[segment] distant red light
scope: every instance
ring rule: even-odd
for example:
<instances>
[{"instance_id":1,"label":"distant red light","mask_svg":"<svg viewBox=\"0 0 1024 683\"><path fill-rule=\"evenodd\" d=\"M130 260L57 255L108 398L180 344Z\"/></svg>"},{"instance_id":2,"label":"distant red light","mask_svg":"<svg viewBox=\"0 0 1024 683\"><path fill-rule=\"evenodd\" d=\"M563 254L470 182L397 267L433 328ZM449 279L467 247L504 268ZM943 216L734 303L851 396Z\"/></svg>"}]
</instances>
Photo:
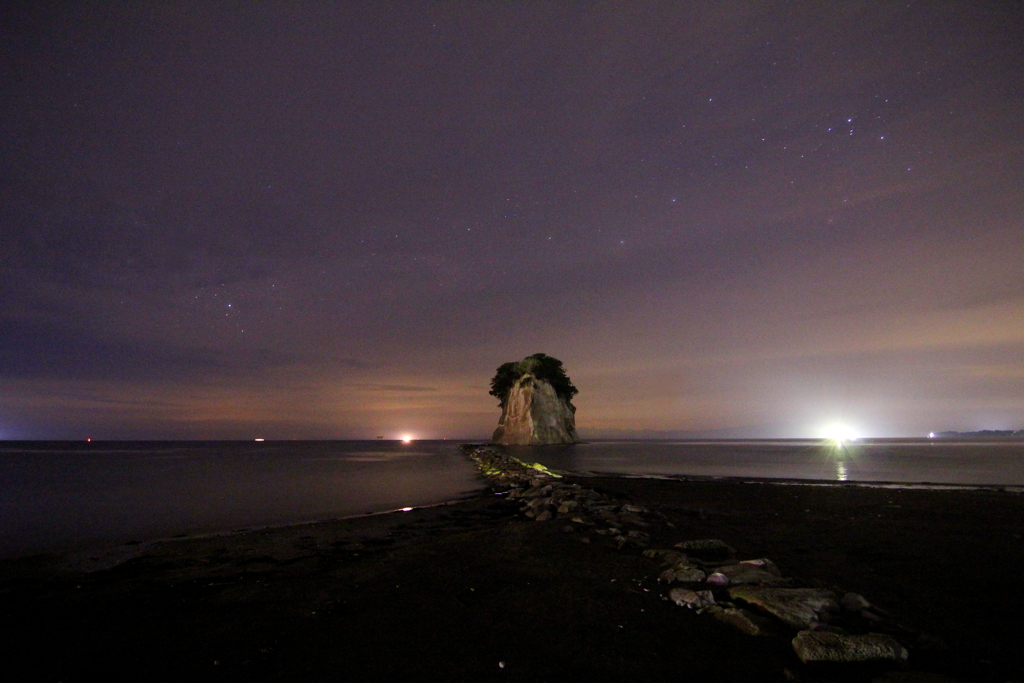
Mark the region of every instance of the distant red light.
<instances>
[{"instance_id":1,"label":"distant red light","mask_svg":"<svg viewBox=\"0 0 1024 683\"><path fill-rule=\"evenodd\" d=\"M87 438L87 442L91 442L91 438Z\"/></svg>"}]
</instances>

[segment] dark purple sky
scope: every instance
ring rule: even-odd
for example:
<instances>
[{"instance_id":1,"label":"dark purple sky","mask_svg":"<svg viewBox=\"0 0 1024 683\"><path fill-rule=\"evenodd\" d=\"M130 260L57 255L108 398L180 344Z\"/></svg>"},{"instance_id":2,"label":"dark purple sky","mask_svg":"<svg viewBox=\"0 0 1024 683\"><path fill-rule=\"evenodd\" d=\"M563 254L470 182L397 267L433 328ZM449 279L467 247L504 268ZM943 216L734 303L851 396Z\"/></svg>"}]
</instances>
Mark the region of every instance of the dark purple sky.
<instances>
[{"instance_id":1,"label":"dark purple sky","mask_svg":"<svg viewBox=\"0 0 1024 683\"><path fill-rule=\"evenodd\" d=\"M4 4L0 29L0 438L242 438L481 437L491 433L499 413L486 385L498 364L540 351L561 358L577 387L578 425L584 437L636 430L815 436L828 424L844 424L864 435L912 435L939 429L1024 428L1024 10L1019 2L892 3L176 3Z\"/></svg>"}]
</instances>

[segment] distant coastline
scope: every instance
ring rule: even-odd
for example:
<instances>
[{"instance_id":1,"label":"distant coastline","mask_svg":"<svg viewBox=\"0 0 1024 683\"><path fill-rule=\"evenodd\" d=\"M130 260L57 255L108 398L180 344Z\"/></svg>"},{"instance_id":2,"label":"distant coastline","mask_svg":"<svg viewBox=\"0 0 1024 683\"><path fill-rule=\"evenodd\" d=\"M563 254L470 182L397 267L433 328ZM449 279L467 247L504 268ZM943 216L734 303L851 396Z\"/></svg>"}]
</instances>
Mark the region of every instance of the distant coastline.
<instances>
[{"instance_id":1,"label":"distant coastline","mask_svg":"<svg viewBox=\"0 0 1024 683\"><path fill-rule=\"evenodd\" d=\"M987 437L1024 437L1024 430L982 430L978 431L969 431L965 432L949 431L936 432L931 438L966 438Z\"/></svg>"}]
</instances>

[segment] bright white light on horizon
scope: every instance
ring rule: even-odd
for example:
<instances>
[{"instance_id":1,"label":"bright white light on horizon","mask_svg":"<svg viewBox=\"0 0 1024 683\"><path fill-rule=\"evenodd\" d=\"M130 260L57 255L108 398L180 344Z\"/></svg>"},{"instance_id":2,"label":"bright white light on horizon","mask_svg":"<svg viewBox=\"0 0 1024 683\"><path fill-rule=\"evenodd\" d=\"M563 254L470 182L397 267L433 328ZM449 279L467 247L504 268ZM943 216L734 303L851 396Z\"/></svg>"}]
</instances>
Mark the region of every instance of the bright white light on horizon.
<instances>
[{"instance_id":1,"label":"bright white light on horizon","mask_svg":"<svg viewBox=\"0 0 1024 683\"><path fill-rule=\"evenodd\" d=\"M414 438L410 435L405 434L407 435L402 435L400 438L403 443L407 444L412 442Z\"/></svg>"},{"instance_id":2,"label":"bright white light on horizon","mask_svg":"<svg viewBox=\"0 0 1024 683\"><path fill-rule=\"evenodd\" d=\"M823 438L840 443L857 440L861 436L854 429L845 425L837 424L832 424L822 430L822 434Z\"/></svg>"}]
</instances>

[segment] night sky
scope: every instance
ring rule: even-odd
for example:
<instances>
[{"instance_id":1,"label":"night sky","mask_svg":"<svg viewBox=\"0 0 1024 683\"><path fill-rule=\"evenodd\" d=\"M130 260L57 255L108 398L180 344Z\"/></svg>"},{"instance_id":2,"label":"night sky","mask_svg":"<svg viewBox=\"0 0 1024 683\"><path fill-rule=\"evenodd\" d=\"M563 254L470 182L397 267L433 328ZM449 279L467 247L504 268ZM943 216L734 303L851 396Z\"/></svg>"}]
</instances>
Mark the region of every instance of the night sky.
<instances>
[{"instance_id":1,"label":"night sky","mask_svg":"<svg viewBox=\"0 0 1024 683\"><path fill-rule=\"evenodd\" d=\"M1024 428L1024 7L1020 2L530 3L4 3L0 17L0 438L431 438L486 438L500 415L487 387L497 365L540 351L560 358L580 392L575 401L581 436L812 436L839 422L865 436L917 435L931 430Z\"/></svg>"}]
</instances>

